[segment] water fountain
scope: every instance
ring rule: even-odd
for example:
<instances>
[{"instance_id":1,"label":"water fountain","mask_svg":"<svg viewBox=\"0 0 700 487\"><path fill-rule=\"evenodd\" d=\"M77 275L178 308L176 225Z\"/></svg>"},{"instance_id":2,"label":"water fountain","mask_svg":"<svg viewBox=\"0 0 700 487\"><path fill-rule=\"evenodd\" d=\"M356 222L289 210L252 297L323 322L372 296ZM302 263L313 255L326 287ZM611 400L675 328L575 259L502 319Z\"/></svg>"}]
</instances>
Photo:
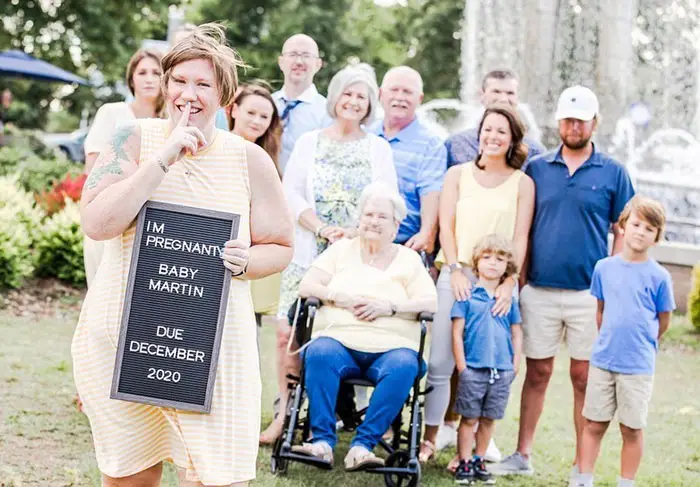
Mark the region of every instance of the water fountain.
<instances>
[{"instance_id":1,"label":"water fountain","mask_svg":"<svg viewBox=\"0 0 700 487\"><path fill-rule=\"evenodd\" d=\"M559 93L567 86L578 83L590 86L599 95L602 117L597 136L598 143L628 166L638 192L663 200L669 214L667 240L700 246L700 162L696 162L700 152L700 4L697 0L491 0L466 1L462 33L461 100L432 100L422 107L421 116L444 136L474 126L481 112L477 97L481 76L489 70L506 66L517 72L520 78L520 99L528 102L519 107L532 137L543 140L550 148L558 142L553 114ZM649 110L641 120L630 107L639 109L641 99Z\"/></svg>"}]
</instances>

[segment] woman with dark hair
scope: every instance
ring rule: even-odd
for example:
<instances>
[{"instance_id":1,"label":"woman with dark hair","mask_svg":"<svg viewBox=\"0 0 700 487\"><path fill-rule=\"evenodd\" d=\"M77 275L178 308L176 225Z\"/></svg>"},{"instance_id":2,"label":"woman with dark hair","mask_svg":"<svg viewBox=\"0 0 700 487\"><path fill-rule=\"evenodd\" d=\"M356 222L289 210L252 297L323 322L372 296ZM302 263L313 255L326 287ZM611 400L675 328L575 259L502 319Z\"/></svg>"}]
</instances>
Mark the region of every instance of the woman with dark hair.
<instances>
[{"instance_id":1,"label":"woman with dark hair","mask_svg":"<svg viewBox=\"0 0 700 487\"><path fill-rule=\"evenodd\" d=\"M529 148L523 143L524 127L517 114L510 106L500 104L487 107L479 125L479 153L473 162L454 166L447 171L440 203L439 215L441 251L435 262L442 269L437 283L438 295L438 308L432 328L432 342L427 381L434 389L426 398L424 440L421 445L420 461L426 461L434 455L436 435L450 402L450 380L455 364L452 349L452 335L451 312L454 302L467 300L475 279L470 266L470 257L477 241L488 234L501 234L513 240L518 266L522 268L527 249L529 231L534 211L535 188L532 180L521 169L527 158ZM517 283L517 275L505 280L496 290L496 302L492 311L495 316L505 315L510 309Z\"/></svg>"},{"instance_id":2,"label":"woman with dark hair","mask_svg":"<svg viewBox=\"0 0 700 487\"><path fill-rule=\"evenodd\" d=\"M281 145L282 127L279 114L269 89L258 82L242 85L237 92L236 97L232 105L227 109L229 128L232 132L251 142L255 143L264 149L276 164L279 173L278 161Z\"/></svg>"},{"instance_id":3,"label":"woman with dark hair","mask_svg":"<svg viewBox=\"0 0 700 487\"><path fill-rule=\"evenodd\" d=\"M281 147L282 127L279 114L269 89L258 82L242 85L237 91L235 100L226 110L229 128L233 133L252 143L259 145L272 159L281 179L281 173L278 161ZM276 315L277 311L280 288L280 274L274 274L265 278L251 282L251 291L257 323L261 323L262 315Z\"/></svg>"},{"instance_id":4,"label":"woman with dark hair","mask_svg":"<svg viewBox=\"0 0 700 487\"><path fill-rule=\"evenodd\" d=\"M161 86L161 54L155 51L144 49L140 49L132 56L127 66L126 75L126 81L130 91L134 98L132 102L120 102L103 104L98 110L84 142L85 160L85 174L89 175L95 162L102 151L106 148L118 126L143 118L158 118L161 114L164 102ZM84 240L84 260L87 284L90 285L98 269L104 248L103 244L92 240L86 236Z\"/></svg>"}]
</instances>

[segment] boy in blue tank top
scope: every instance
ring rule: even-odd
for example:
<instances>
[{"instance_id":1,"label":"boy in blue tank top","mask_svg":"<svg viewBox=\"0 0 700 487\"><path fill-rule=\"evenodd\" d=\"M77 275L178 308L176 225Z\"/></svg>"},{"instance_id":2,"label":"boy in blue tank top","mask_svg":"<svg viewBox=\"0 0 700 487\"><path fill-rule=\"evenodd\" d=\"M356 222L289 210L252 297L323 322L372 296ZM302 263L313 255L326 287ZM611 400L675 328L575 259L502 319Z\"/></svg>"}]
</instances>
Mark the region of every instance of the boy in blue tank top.
<instances>
[{"instance_id":1,"label":"boy in blue tank top","mask_svg":"<svg viewBox=\"0 0 700 487\"><path fill-rule=\"evenodd\" d=\"M619 225L623 232L623 251L618 255L602 259L596 264L591 285L591 294L598 299L597 324L600 331L593 350L583 412L586 422L583 433L577 487L592 487L594 465L600 450L601 441L616 411L618 415L623 443L621 455L621 472L617 487L632 487L642 457L643 437L652 390L655 359L659 341L670 325L671 314L675 307L671 277L667 270L647 255L649 248L661 239L665 223L665 213L661 204L649 198L636 196L628 202L620 216Z\"/></svg>"},{"instance_id":2,"label":"boy in blue tank top","mask_svg":"<svg viewBox=\"0 0 700 487\"><path fill-rule=\"evenodd\" d=\"M495 289L507 278L517 274L517 266L511 241L502 235L491 234L481 239L473 249L471 267L478 280L467 300L455 302L451 311L453 336L452 347L459 378L454 412L462 417L458 430L458 446L459 464L455 473L455 483L466 485L476 481L494 485L495 481L485 466L484 456L492 436L495 421L503 418L510 393L510 386L516 375L520 364L522 341L521 319L518 302L514 298L508 315L494 316L492 311L495 301ZM472 458L472 445L476 442L475 453Z\"/></svg>"}]
</instances>

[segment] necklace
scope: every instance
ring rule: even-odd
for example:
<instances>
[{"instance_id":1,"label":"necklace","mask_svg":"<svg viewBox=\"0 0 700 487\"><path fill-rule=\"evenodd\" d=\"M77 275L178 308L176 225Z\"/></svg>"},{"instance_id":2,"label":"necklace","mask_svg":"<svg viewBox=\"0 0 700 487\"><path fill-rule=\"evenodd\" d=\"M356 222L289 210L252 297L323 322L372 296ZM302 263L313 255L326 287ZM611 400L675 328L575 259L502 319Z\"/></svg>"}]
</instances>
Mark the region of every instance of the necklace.
<instances>
[{"instance_id":1,"label":"necklace","mask_svg":"<svg viewBox=\"0 0 700 487\"><path fill-rule=\"evenodd\" d=\"M382 261L380 260L392 253L393 248L393 244L389 244L389 246L372 256L368 251L364 251L364 259L367 263L367 265L372 266L376 266L375 264Z\"/></svg>"}]
</instances>

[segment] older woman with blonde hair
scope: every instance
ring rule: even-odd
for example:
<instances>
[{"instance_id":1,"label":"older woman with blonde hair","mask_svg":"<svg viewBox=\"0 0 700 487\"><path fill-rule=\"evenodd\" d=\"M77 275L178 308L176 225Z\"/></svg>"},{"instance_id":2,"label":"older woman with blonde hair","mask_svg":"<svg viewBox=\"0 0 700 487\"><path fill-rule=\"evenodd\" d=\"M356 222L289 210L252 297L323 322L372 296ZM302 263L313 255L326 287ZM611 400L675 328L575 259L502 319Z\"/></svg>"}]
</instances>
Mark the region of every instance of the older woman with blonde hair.
<instances>
[{"instance_id":1,"label":"older woman with blonde hair","mask_svg":"<svg viewBox=\"0 0 700 487\"><path fill-rule=\"evenodd\" d=\"M280 271L288 264L292 253L292 224L274 163L261 147L214 126L217 109L232 102L237 85L237 68L242 64L234 50L227 46L223 27L213 24L201 26L175 46L162 60L165 99L169 120L142 120L119 129L97 160L85 186L80 208L84 230L94 240L108 240L101 266L86 297L72 344L74 378L90 423L103 486L159 486L163 461L173 461L178 467L181 486L242 485L255 478L260 415L261 385L256 329L248 282ZM227 302L210 414L190 413L171 408L109 399L135 232L134 221L146 201L157 201L237 214L240 218L237 239L226 242L220 261L232 274Z\"/></svg>"},{"instance_id":2,"label":"older woman with blonde hair","mask_svg":"<svg viewBox=\"0 0 700 487\"><path fill-rule=\"evenodd\" d=\"M325 304L317 313L313 340L304 351L306 388L309 400L312 442L293 448L297 452L331 461L335 441L335 408L340 382L345 379L364 377L376 384L364 420L358 428L344 463L348 471L384 464L372 451L401 409L417 375L425 372L425 365L417 362L421 331L415 319L420 312L434 312L437 306L437 296L435 286L418 253L393 242L406 212L405 202L395 190L382 183L373 183L365 189L359 201L360 214L357 238L339 240L315 260L301 282L299 294L304 297L315 296Z\"/></svg>"},{"instance_id":3,"label":"older woman with blonde hair","mask_svg":"<svg viewBox=\"0 0 700 487\"><path fill-rule=\"evenodd\" d=\"M316 256L332 244L343 238L355 236L357 224L357 209L360 193L365 186L374 181L383 181L396 192L398 187L391 149L387 141L365 131L364 127L372 121L377 105L378 89L373 71L367 64L345 67L333 77L329 86L327 105L328 112L335 122L327 128L306 133L298 139L286 167L283 182L286 197L292 209L295 225L295 242L292 263L282 272L278 316L277 353L279 400L279 412L286 409L288 367L294 368L295 364L290 364L286 351L290 336L287 312L298 296L298 285ZM281 433L284 414L279 414L261 437L261 443L272 443Z\"/></svg>"}]
</instances>

